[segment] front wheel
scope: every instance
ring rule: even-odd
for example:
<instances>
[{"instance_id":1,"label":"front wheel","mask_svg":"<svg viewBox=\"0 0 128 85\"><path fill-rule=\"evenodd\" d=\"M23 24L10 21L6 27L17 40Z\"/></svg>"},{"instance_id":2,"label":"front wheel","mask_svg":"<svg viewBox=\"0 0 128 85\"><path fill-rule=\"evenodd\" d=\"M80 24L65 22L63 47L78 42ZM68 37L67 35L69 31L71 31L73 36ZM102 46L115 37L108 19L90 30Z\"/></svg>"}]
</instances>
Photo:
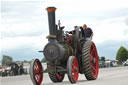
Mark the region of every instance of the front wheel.
<instances>
[{"instance_id":1,"label":"front wheel","mask_svg":"<svg viewBox=\"0 0 128 85\"><path fill-rule=\"evenodd\" d=\"M78 81L79 73L79 67L78 62L76 57L72 56L70 56L67 63L67 74L69 79L71 83L76 83Z\"/></svg>"},{"instance_id":2,"label":"front wheel","mask_svg":"<svg viewBox=\"0 0 128 85\"><path fill-rule=\"evenodd\" d=\"M43 68L41 63L40 60L36 59L32 60L30 67L30 76L32 81L34 85L41 85L43 78Z\"/></svg>"}]
</instances>

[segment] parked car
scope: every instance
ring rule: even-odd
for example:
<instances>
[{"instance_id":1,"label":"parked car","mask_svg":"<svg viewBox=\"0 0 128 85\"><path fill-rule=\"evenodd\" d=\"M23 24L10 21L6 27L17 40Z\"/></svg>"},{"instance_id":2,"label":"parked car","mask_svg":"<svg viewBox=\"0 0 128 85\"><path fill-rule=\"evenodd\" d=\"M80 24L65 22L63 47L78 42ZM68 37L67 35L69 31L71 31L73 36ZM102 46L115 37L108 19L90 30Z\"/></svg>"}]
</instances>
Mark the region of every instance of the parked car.
<instances>
[{"instance_id":1,"label":"parked car","mask_svg":"<svg viewBox=\"0 0 128 85\"><path fill-rule=\"evenodd\" d=\"M124 66L128 66L128 59L121 64Z\"/></svg>"}]
</instances>

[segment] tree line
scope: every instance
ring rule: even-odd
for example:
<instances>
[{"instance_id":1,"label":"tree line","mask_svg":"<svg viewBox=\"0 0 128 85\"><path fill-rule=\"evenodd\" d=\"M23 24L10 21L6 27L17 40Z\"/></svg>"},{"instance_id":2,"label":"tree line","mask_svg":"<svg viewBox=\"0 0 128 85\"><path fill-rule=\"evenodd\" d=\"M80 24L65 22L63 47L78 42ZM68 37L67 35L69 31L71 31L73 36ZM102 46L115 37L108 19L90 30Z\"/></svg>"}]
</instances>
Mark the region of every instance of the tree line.
<instances>
[{"instance_id":1,"label":"tree line","mask_svg":"<svg viewBox=\"0 0 128 85\"><path fill-rule=\"evenodd\" d=\"M1 64L4 66L9 66L11 64L17 62L15 61L14 61L12 57L7 55L3 55L2 57ZM46 63L47 61L45 58L45 56L41 61L42 63ZM23 60L25 61L21 61L27 63L31 63L31 61Z\"/></svg>"},{"instance_id":2,"label":"tree line","mask_svg":"<svg viewBox=\"0 0 128 85\"><path fill-rule=\"evenodd\" d=\"M2 57L1 64L4 66L9 66L13 63L19 62L30 63L32 62L30 61L25 60L23 61L14 61L12 57L7 55L3 55Z\"/></svg>"}]
</instances>

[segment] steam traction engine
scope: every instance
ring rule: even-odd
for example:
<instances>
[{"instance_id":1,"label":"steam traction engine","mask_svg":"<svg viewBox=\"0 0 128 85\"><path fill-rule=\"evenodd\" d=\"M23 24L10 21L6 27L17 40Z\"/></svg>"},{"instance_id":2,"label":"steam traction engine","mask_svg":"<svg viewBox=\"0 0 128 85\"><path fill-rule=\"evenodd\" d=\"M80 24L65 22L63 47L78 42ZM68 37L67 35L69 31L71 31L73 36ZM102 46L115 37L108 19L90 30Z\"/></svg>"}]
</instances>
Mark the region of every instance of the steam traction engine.
<instances>
[{"instance_id":1,"label":"steam traction engine","mask_svg":"<svg viewBox=\"0 0 128 85\"><path fill-rule=\"evenodd\" d=\"M48 13L49 27L49 36L47 36L49 42L47 44L44 48L43 51L44 55L47 60L47 71L51 80L55 83L58 82L62 82L66 73L67 73L69 79L71 83L75 83L78 81L79 73L84 74L88 81L89 80L94 80L97 78L98 74L99 65L98 64L98 56L95 44L94 43L94 42L87 40L85 40L84 35L85 35L83 29L78 27L80 29L69 32L64 32L63 29L65 28L60 26L60 21L58 25L55 24L55 12L56 8L54 7L48 7L47 9ZM34 84L35 85L39 85L42 83L43 77L43 68L41 62L37 59L33 59L35 60L32 60L30 68L30 75L31 79Z\"/></svg>"}]
</instances>

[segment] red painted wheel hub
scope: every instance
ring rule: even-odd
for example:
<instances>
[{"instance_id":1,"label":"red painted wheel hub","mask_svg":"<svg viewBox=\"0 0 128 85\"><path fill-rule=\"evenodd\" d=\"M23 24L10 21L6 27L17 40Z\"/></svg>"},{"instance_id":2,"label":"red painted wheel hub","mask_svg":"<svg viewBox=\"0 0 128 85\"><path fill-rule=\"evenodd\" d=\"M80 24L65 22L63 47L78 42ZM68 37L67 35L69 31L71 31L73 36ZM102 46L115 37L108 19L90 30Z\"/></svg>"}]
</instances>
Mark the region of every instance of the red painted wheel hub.
<instances>
[{"instance_id":1,"label":"red painted wheel hub","mask_svg":"<svg viewBox=\"0 0 128 85\"><path fill-rule=\"evenodd\" d=\"M36 82L40 85L43 79L43 75L41 71L43 71L42 65L41 65L40 61L36 60L35 59L34 66L34 73Z\"/></svg>"},{"instance_id":2,"label":"red painted wheel hub","mask_svg":"<svg viewBox=\"0 0 128 85\"><path fill-rule=\"evenodd\" d=\"M98 56L95 44L93 42L90 49L90 58L91 70L94 78L97 78L98 74L99 65L98 60Z\"/></svg>"},{"instance_id":3,"label":"red painted wheel hub","mask_svg":"<svg viewBox=\"0 0 128 85\"><path fill-rule=\"evenodd\" d=\"M76 83L78 81L79 73L79 68L78 63L76 58L75 57L72 61L72 73L73 79Z\"/></svg>"}]
</instances>

